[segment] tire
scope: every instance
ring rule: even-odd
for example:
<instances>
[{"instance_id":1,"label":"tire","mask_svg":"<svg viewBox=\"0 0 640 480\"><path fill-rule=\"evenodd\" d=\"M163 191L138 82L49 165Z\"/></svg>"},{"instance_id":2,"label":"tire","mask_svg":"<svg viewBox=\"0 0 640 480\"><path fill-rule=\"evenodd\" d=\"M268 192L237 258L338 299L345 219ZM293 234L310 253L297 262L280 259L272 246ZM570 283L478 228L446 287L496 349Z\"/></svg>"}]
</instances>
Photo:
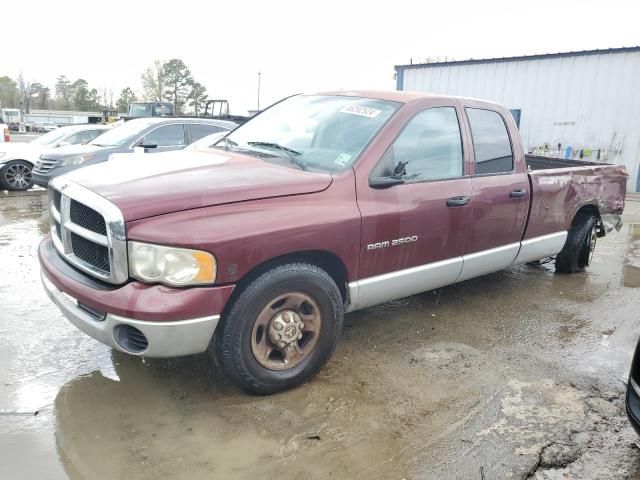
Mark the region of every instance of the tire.
<instances>
[{"instance_id":1,"label":"tire","mask_svg":"<svg viewBox=\"0 0 640 480\"><path fill-rule=\"evenodd\" d=\"M24 191L29 189L33 186L32 175L32 164L23 160L16 160L6 163L0 170L0 188L12 191Z\"/></svg>"},{"instance_id":2,"label":"tire","mask_svg":"<svg viewBox=\"0 0 640 480\"><path fill-rule=\"evenodd\" d=\"M561 252L557 255L556 262L556 270L565 273L575 273L584 271L586 267L590 264L597 236L597 218L593 213L587 212L579 212L576 217L570 229L564 246Z\"/></svg>"},{"instance_id":3,"label":"tire","mask_svg":"<svg viewBox=\"0 0 640 480\"><path fill-rule=\"evenodd\" d=\"M251 281L238 295L216 331L214 348L220 362L232 381L246 391L264 395L283 391L299 385L311 378L324 366L334 351L342 328L344 315L342 298L336 284L329 274L317 266L304 263L291 263L278 266L264 272ZM297 339L281 349L274 337L292 331Z\"/></svg>"}]
</instances>

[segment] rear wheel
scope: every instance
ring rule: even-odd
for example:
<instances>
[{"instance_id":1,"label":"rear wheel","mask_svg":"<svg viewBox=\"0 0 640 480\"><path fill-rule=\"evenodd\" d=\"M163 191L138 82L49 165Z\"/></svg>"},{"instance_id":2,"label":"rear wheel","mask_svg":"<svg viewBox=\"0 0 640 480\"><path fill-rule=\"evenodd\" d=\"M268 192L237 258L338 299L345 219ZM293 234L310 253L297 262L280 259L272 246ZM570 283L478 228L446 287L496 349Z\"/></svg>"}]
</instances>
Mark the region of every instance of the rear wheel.
<instances>
[{"instance_id":1,"label":"rear wheel","mask_svg":"<svg viewBox=\"0 0 640 480\"><path fill-rule=\"evenodd\" d=\"M579 212L569 231L566 242L562 250L558 255L556 259L556 270L565 273L574 273L583 271L587 266L591 265L597 241L597 218L593 213L587 212Z\"/></svg>"},{"instance_id":2,"label":"rear wheel","mask_svg":"<svg viewBox=\"0 0 640 480\"><path fill-rule=\"evenodd\" d=\"M246 390L260 394L269 394L295 387L315 375L329 359L335 348L343 323L343 302L338 288L333 280L325 271L314 265L302 263L293 263L279 266L265 272L256 278L241 292L216 332L216 352L225 370L234 382Z\"/></svg>"},{"instance_id":3,"label":"rear wheel","mask_svg":"<svg viewBox=\"0 0 640 480\"><path fill-rule=\"evenodd\" d=\"M6 163L0 170L0 186L4 189L15 191L22 191L27 190L33 186L32 177L32 166L30 163L23 160L16 160Z\"/></svg>"}]
</instances>

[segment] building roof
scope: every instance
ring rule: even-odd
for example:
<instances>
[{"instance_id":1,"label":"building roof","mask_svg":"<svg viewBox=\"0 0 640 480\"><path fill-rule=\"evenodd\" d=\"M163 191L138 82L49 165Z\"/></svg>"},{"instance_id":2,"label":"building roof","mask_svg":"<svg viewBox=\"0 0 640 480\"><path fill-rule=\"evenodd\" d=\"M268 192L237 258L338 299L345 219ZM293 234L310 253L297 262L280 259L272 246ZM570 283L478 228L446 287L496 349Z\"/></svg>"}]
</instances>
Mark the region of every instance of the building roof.
<instances>
[{"instance_id":1,"label":"building roof","mask_svg":"<svg viewBox=\"0 0 640 480\"><path fill-rule=\"evenodd\" d=\"M473 59L450 61L427 63L396 65L395 69L425 68L461 65L491 63L498 63L544 59L597 55L636 52L640 52L640 46L634 46L632 47L627 47L603 49L576 51L518 56L480 59Z\"/></svg>"}]
</instances>

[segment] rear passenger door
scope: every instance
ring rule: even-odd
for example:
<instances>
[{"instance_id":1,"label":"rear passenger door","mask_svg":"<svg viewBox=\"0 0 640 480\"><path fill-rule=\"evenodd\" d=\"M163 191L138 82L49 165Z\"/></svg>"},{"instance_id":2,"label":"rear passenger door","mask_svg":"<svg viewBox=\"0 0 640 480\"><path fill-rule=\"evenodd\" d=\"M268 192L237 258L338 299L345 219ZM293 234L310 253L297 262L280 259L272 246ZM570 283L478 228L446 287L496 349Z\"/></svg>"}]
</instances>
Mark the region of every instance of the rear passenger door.
<instances>
[{"instance_id":1,"label":"rear passenger door","mask_svg":"<svg viewBox=\"0 0 640 480\"><path fill-rule=\"evenodd\" d=\"M465 104L464 109L469 128L467 132L473 144L471 221L468 240L465 252L463 269L459 281L495 271L506 267L513 262L519 249L526 222L529 202L529 186L527 174L524 168L524 159L515 157L523 153L516 140L511 138L506 121L514 122L502 112L488 108L485 104Z\"/></svg>"}]
</instances>

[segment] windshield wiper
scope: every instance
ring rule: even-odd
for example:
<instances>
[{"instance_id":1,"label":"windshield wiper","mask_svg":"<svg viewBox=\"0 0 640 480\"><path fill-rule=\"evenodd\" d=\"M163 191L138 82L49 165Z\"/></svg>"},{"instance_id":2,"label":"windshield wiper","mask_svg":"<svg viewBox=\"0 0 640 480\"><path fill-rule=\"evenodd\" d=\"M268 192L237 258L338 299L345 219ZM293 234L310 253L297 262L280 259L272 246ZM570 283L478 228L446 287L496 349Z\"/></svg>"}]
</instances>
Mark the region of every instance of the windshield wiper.
<instances>
[{"instance_id":1,"label":"windshield wiper","mask_svg":"<svg viewBox=\"0 0 640 480\"><path fill-rule=\"evenodd\" d=\"M276 149L281 151L285 153L287 157L290 161L301 169L306 171L307 169L306 164L296 157L302 155L302 153L297 151L273 142L257 141L250 141L246 144L253 146L264 147Z\"/></svg>"}]
</instances>

